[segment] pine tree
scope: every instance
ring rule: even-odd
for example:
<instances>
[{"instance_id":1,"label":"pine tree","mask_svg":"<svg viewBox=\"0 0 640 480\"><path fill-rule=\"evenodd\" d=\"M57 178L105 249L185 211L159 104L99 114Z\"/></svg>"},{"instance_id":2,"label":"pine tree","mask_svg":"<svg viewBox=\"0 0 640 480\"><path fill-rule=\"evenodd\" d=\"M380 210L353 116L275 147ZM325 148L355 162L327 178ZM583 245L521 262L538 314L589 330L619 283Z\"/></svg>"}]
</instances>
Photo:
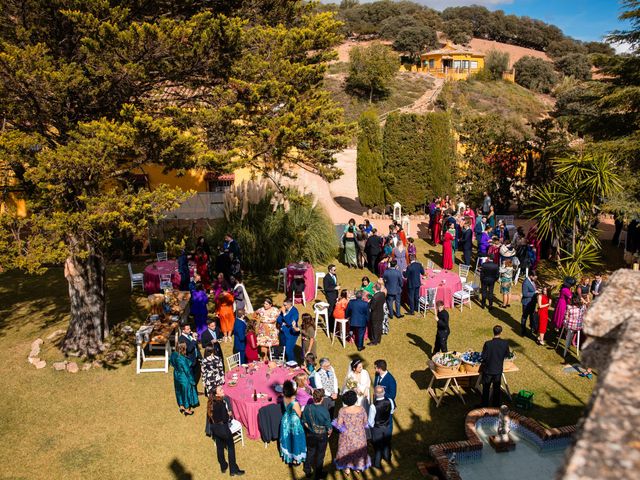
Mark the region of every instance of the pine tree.
<instances>
[{"instance_id":1,"label":"pine tree","mask_svg":"<svg viewBox=\"0 0 640 480\"><path fill-rule=\"evenodd\" d=\"M377 114L372 110L367 110L361 116L359 122L360 129L358 137L357 166L357 176L358 196L361 203L368 207L382 208L384 205L384 186L382 182L383 167L382 152L382 137Z\"/></svg>"}]
</instances>

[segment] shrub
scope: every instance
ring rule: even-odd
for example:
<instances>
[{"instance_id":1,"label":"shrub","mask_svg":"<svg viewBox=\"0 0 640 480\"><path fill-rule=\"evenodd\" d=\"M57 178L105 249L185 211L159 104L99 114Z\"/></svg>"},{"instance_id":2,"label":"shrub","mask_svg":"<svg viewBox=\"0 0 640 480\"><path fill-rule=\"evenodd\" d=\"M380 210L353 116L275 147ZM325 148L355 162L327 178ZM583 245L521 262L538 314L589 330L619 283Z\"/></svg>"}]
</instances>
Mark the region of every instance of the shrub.
<instances>
[{"instance_id":1,"label":"shrub","mask_svg":"<svg viewBox=\"0 0 640 480\"><path fill-rule=\"evenodd\" d=\"M524 56L516 62L514 66L516 83L528 89L543 93L548 93L553 89L554 85L558 82L559 78L551 63L535 57L529 56Z\"/></svg>"},{"instance_id":2,"label":"shrub","mask_svg":"<svg viewBox=\"0 0 640 480\"><path fill-rule=\"evenodd\" d=\"M270 273L289 263L303 260L313 263L326 263L337 254L336 242L332 241L335 236L333 225L321 207L315 204L311 195L303 195L294 190L285 190L284 194L277 192L261 183L250 182L243 184L225 197L225 220L208 230L205 236L211 245L221 244L225 232L231 232L241 247L243 258L243 269L263 273Z\"/></svg>"},{"instance_id":3,"label":"shrub","mask_svg":"<svg viewBox=\"0 0 640 480\"><path fill-rule=\"evenodd\" d=\"M485 58L484 71L489 80L501 80L503 73L509 69L509 63L510 57L508 52L502 52L492 49L487 54Z\"/></svg>"},{"instance_id":4,"label":"shrub","mask_svg":"<svg viewBox=\"0 0 640 480\"><path fill-rule=\"evenodd\" d=\"M374 43L367 47L355 47L351 49L349 56L349 74L346 82L347 90L359 96L368 97L370 103L375 98L383 98L389 94L390 90L390 83L399 69L399 56L388 47L379 43Z\"/></svg>"},{"instance_id":5,"label":"shrub","mask_svg":"<svg viewBox=\"0 0 640 480\"><path fill-rule=\"evenodd\" d=\"M559 58L555 62L556 69L566 76L571 76L578 80L591 80L591 62L588 56L580 53L570 53Z\"/></svg>"},{"instance_id":6,"label":"shrub","mask_svg":"<svg viewBox=\"0 0 640 480\"><path fill-rule=\"evenodd\" d=\"M364 112L360 118L359 124L360 130L358 136L357 165L357 178L358 196L361 203L366 206L371 207L384 207L384 186L381 179L383 167L382 150L382 137L377 114L372 109Z\"/></svg>"}]
</instances>

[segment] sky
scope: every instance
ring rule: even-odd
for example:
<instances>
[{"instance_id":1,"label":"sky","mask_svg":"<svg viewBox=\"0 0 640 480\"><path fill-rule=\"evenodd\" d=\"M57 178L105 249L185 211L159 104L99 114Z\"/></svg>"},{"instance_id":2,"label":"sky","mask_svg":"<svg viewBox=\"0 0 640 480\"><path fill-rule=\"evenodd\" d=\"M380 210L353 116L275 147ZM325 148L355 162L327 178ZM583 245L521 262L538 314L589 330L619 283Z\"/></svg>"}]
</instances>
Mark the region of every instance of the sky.
<instances>
[{"instance_id":1,"label":"sky","mask_svg":"<svg viewBox=\"0 0 640 480\"><path fill-rule=\"evenodd\" d=\"M471 5L471 4L482 5L492 10L500 9L509 14L514 14L520 16L529 16L557 26L567 35L580 40L589 41L601 41L608 32L615 29L623 29L628 27L617 18L620 13L620 4L618 0L412 0L418 3L440 10L450 6Z\"/></svg>"}]
</instances>

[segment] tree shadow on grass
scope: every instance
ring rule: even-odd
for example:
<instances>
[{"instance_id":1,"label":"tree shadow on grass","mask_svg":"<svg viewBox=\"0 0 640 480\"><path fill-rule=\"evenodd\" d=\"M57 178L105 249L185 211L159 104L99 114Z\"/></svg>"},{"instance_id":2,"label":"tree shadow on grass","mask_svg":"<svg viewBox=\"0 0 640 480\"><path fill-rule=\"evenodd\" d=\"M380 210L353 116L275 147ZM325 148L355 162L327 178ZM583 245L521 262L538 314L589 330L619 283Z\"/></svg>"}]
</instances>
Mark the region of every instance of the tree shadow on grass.
<instances>
[{"instance_id":1,"label":"tree shadow on grass","mask_svg":"<svg viewBox=\"0 0 640 480\"><path fill-rule=\"evenodd\" d=\"M178 459L174 458L171 462L168 467L171 472L173 476L176 480L192 480L193 476Z\"/></svg>"}]
</instances>

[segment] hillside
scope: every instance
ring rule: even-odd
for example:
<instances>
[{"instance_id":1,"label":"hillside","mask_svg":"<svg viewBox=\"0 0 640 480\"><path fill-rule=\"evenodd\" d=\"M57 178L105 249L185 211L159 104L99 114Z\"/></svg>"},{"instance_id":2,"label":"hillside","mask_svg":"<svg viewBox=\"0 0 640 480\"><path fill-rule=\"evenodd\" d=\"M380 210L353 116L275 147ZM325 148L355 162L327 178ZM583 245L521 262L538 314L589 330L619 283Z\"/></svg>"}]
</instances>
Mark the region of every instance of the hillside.
<instances>
[{"instance_id":1,"label":"hillside","mask_svg":"<svg viewBox=\"0 0 640 480\"><path fill-rule=\"evenodd\" d=\"M477 38L473 38L469 43L472 50L486 53L493 49L501 52L505 52L509 53L510 59L509 67L512 68L514 64L521 58L525 56L531 56L542 59L546 61L552 61L547 55L546 53L537 50L499 42Z\"/></svg>"}]
</instances>

